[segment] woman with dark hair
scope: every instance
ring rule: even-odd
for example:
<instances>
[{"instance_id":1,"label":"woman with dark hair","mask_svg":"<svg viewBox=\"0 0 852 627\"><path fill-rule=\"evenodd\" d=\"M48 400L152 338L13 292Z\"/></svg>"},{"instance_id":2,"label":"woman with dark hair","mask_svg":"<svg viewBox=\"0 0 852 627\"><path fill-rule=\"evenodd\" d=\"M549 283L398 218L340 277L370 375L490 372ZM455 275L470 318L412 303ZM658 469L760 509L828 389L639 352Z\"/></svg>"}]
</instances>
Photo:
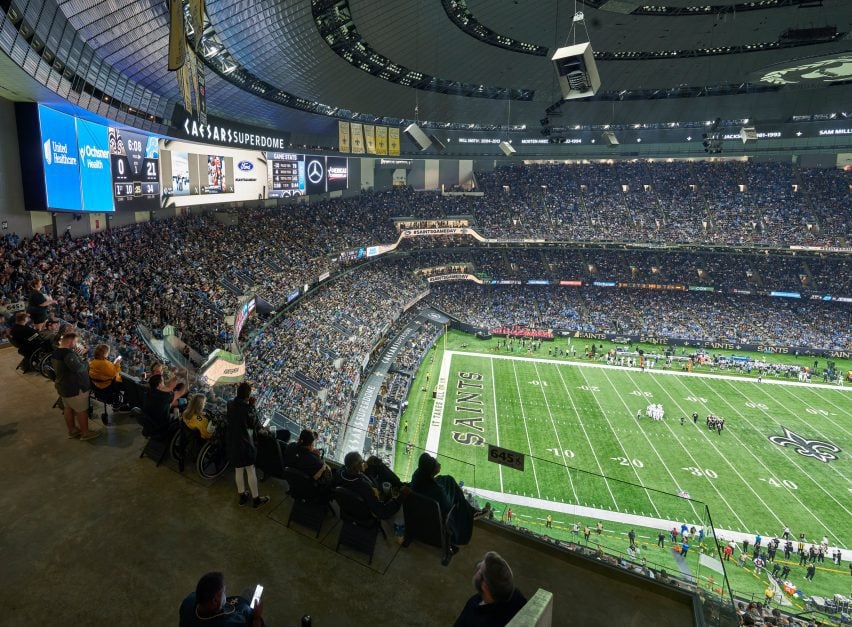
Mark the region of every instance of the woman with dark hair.
<instances>
[{"instance_id":1,"label":"woman with dark hair","mask_svg":"<svg viewBox=\"0 0 852 627\"><path fill-rule=\"evenodd\" d=\"M251 497L254 509L264 505L270 500L268 496L260 496L255 466L257 452L256 439L262 428L255 409L255 398L251 396L251 384L244 382L238 386L236 397L227 404L227 444L229 459L235 470L240 506L246 505ZM247 476L249 491L247 491L245 481Z\"/></svg>"},{"instance_id":2,"label":"woman with dark hair","mask_svg":"<svg viewBox=\"0 0 852 627\"><path fill-rule=\"evenodd\" d=\"M439 475L441 468L440 463L428 453L424 452L419 458L418 467L413 474L411 482L411 489L415 492L433 499L438 502L442 517L446 518L452 544L451 549L453 553L458 552L458 544L468 544L472 535L474 517L477 512L467 501L460 487L454 478L449 475Z\"/></svg>"},{"instance_id":3,"label":"woman with dark hair","mask_svg":"<svg viewBox=\"0 0 852 627\"><path fill-rule=\"evenodd\" d=\"M42 329L47 321L49 312L48 308L57 302L41 292L43 283L41 278L37 278L30 282L30 292L28 298L28 304L27 311L31 318L33 327L38 330Z\"/></svg>"}]
</instances>

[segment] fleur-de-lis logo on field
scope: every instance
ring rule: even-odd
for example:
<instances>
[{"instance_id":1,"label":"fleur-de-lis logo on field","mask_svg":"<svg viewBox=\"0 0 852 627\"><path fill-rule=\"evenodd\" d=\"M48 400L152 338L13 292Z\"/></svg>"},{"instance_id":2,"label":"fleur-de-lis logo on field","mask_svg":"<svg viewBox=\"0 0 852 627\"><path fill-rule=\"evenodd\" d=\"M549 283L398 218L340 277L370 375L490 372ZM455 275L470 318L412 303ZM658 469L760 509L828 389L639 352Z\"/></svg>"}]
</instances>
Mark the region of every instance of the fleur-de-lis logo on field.
<instances>
[{"instance_id":1,"label":"fleur-de-lis logo on field","mask_svg":"<svg viewBox=\"0 0 852 627\"><path fill-rule=\"evenodd\" d=\"M791 446L795 447L795 452L806 457L811 457L825 463L838 459L835 454L841 452L840 448L833 444L818 440L809 440L793 432L782 425L785 432L783 436L770 436L768 439L774 444L781 446Z\"/></svg>"}]
</instances>

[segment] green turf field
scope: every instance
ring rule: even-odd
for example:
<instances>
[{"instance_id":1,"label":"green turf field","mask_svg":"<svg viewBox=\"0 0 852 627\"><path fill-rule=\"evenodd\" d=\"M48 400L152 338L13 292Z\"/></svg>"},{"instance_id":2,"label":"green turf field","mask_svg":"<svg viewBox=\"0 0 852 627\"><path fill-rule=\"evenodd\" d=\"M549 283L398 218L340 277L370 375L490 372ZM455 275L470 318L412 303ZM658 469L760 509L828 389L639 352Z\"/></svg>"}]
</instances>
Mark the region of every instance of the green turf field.
<instances>
[{"instance_id":1,"label":"green turf field","mask_svg":"<svg viewBox=\"0 0 852 627\"><path fill-rule=\"evenodd\" d=\"M562 529L583 507L706 526L708 508L715 529L761 534L770 539L786 526L812 543L827 535L831 546L852 546L852 384L842 389L818 385L799 386L728 380L704 371L706 376L681 376L623 368L598 368L593 361L548 357L546 342L540 352L510 352L453 332L426 359L414 385L403 421L411 427L399 436L419 447L438 449L444 471L479 489L535 499L514 508L518 512L530 512L525 526L542 526L542 512L551 511ZM523 473L487 462L484 443L493 443L528 455ZM400 453L395 468L406 478L416 465L416 455ZM643 415L648 403L662 403L666 418L655 422ZM722 434L705 428L708 413L727 419ZM431 398L435 386L444 386L443 408ZM838 591L848 595L848 584L837 570ZM675 496L685 490L695 502ZM699 413L698 424L692 422L691 413ZM824 576L819 587L832 586ZM645 533L656 537L651 526Z\"/></svg>"}]
</instances>

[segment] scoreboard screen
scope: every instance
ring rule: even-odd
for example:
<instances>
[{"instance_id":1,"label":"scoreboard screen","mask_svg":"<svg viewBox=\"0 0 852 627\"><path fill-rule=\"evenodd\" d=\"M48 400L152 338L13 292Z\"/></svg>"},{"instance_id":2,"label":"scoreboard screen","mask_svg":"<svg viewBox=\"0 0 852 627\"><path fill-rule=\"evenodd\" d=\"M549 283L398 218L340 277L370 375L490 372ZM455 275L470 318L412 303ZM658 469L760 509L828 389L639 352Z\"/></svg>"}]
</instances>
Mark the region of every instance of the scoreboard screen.
<instances>
[{"instance_id":1,"label":"scoreboard screen","mask_svg":"<svg viewBox=\"0 0 852 627\"><path fill-rule=\"evenodd\" d=\"M305 155L287 153L267 152L267 167L268 177L267 194L269 198L281 198L306 195L305 176Z\"/></svg>"},{"instance_id":2,"label":"scoreboard screen","mask_svg":"<svg viewBox=\"0 0 852 627\"><path fill-rule=\"evenodd\" d=\"M111 163L113 190L116 209L151 211L160 207L160 187L158 138L146 134L110 127L109 132L109 147Z\"/></svg>"}]
</instances>

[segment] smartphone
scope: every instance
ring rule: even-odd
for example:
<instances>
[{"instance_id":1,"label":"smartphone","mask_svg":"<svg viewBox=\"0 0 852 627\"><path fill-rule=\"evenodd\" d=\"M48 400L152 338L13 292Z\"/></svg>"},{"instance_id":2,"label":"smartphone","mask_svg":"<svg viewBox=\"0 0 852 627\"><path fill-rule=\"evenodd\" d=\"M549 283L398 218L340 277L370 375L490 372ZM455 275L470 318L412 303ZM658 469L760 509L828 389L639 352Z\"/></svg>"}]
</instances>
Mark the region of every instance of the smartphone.
<instances>
[{"instance_id":1,"label":"smartphone","mask_svg":"<svg viewBox=\"0 0 852 627\"><path fill-rule=\"evenodd\" d=\"M120 355L119 355L114 359L114 363L116 363L122 360L122 356Z\"/></svg>"},{"instance_id":2,"label":"smartphone","mask_svg":"<svg viewBox=\"0 0 852 627\"><path fill-rule=\"evenodd\" d=\"M263 590L263 585L258 584L255 589L250 605L253 610L256 607L258 602L260 601Z\"/></svg>"}]
</instances>

